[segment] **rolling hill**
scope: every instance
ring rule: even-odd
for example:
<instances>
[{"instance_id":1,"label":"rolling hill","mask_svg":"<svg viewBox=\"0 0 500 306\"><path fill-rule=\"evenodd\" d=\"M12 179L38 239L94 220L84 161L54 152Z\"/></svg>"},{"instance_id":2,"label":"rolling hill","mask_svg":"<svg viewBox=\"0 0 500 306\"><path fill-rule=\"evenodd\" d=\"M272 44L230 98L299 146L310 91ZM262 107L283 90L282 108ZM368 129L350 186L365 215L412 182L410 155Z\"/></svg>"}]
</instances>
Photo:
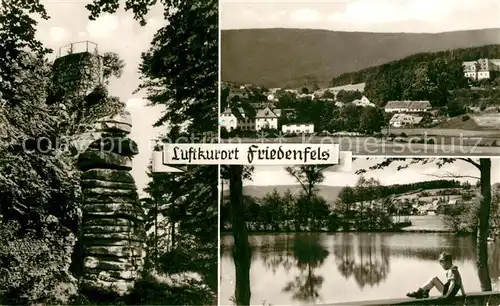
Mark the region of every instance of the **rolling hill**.
<instances>
[{"instance_id":1,"label":"rolling hill","mask_svg":"<svg viewBox=\"0 0 500 306\"><path fill-rule=\"evenodd\" d=\"M221 34L221 77L223 81L245 84L254 84L269 87L297 87L316 84L326 86L332 78L341 74L379 65L421 52L434 52L452 49L465 48L500 43L500 29L490 29L448 32L432 34L426 33L390 33L344 32L322 30L274 28L276 29L267 29L223 30Z\"/></svg>"}]
</instances>

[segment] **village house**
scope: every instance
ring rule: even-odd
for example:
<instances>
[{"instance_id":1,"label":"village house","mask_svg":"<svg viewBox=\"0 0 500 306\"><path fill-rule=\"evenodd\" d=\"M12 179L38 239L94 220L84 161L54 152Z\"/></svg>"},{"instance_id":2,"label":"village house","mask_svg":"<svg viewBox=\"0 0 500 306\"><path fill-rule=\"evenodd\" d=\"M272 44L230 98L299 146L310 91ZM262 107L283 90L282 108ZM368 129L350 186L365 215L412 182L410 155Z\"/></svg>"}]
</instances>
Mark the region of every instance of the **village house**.
<instances>
[{"instance_id":1,"label":"village house","mask_svg":"<svg viewBox=\"0 0 500 306\"><path fill-rule=\"evenodd\" d=\"M272 110L268 107L261 109L258 110L256 115L255 118L255 129L258 131L264 129L278 129L278 120L281 115L281 111L280 109L276 109Z\"/></svg>"},{"instance_id":2,"label":"village house","mask_svg":"<svg viewBox=\"0 0 500 306\"><path fill-rule=\"evenodd\" d=\"M436 215L437 213L437 211L439 200L434 200L432 203L424 205L423 206L419 208L419 213L423 215Z\"/></svg>"},{"instance_id":3,"label":"village house","mask_svg":"<svg viewBox=\"0 0 500 306\"><path fill-rule=\"evenodd\" d=\"M247 112L242 113L244 114L240 120L238 120L238 126L237 124L238 129L243 130L255 130L255 120L254 116L253 116Z\"/></svg>"},{"instance_id":4,"label":"village house","mask_svg":"<svg viewBox=\"0 0 500 306\"><path fill-rule=\"evenodd\" d=\"M466 61L462 63L464 75L466 77L473 80L478 80L489 79L491 76L491 72L496 71L500 71L500 59L491 59L483 58L485 59L480 59L476 61Z\"/></svg>"},{"instance_id":5,"label":"village house","mask_svg":"<svg viewBox=\"0 0 500 306\"><path fill-rule=\"evenodd\" d=\"M375 107L375 104L370 102L368 98L365 96L364 95L361 99L357 99L351 102L356 106L369 107Z\"/></svg>"},{"instance_id":6,"label":"village house","mask_svg":"<svg viewBox=\"0 0 500 306\"><path fill-rule=\"evenodd\" d=\"M232 131L236 129L245 130L255 130L255 120L253 116L240 107L236 108L229 108L224 111L220 116L220 124L228 131Z\"/></svg>"},{"instance_id":7,"label":"village house","mask_svg":"<svg viewBox=\"0 0 500 306\"><path fill-rule=\"evenodd\" d=\"M300 93L302 94L297 94L297 97L300 99L304 99L308 98L312 100L316 99L316 95L314 94L308 94Z\"/></svg>"},{"instance_id":8,"label":"village house","mask_svg":"<svg viewBox=\"0 0 500 306\"><path fill-rule=\"evenodd\" d=\"M392 118L390 119L389 124L392 126L396 128L405 127L409 127L417 125L422 121L423 117L413 116L415 115L403 114L394 114Z\"/></svg>"},{"instance_id":9,"label":"village house","mask_svg":"<svg viewBox=\"0 0 500 306\"><path fill-rule=\"evenodd\" d=\"M460 201L456 199L450 199L450 200L444 203L439 204L437 208L436 214L441 215L445 215L450 213L454 209L456 205L460 203Z\"/></svg>"},{"instance_id":10,"label":"village house","mask_svg":"<svg viewBox=\"0 0 500 306\"><path fill-rule=\"evenodd\" d=\"M282 125L282 132L285 134L293 134L291 133L300 134L310 134L314 133L314 124L310 123L305 123L301 124L298 123L294 124L286 124Z\"/></svg>"},{"instance_id":11,"label":"village house","mask_svg":"<svg viewBox=\"0 0 500 306\"><path fill-rule=\"evenodd\" d=\"M221 113L219 118L220 122L220 125L226 129L227 131L231 131L236 129L238 124L238 119L241 115L238 110L237 108L228 108L223 112Z\"/></svg>"},{"instance_id":12,"label":"village house","mask_svg":"<svg viewBox=\"0 0 500 306\"><path fill-rule=\"evenodd\" d=\"M385 107L385 112L392 113L396 112L397 113L418 113L430 111L432 107L429 101L388 101Z\"/></svg>"}]
</instances>

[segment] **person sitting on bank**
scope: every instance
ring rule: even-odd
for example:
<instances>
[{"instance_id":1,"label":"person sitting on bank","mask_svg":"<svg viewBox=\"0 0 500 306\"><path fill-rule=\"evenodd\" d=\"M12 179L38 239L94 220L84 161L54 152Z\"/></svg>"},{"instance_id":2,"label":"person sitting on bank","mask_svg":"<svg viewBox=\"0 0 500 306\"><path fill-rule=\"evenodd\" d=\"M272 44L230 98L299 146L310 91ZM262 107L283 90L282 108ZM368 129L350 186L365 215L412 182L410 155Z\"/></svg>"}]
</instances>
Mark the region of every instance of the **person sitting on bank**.
<instances>
[{"instance_id":1,"label":"person sitting on bank","mask_svg":"<svg viewBox=\"0 0 500 306\"><path fill-rule=\"evenodd\" d=\"M460 290L463 297L465 295L465 291L463 286L462 279L457 267L453 265L452 258L450 254L444 252L439 255L439 262L442 267L446 272L446 282L443 284L439 278L437 277L432 278L428 283L421 287L416 291L408 293L407 292L407 296L413 298L428 298L430 292L432 288L436 288L441 294L440 298L451 298L457 295Z\"/></svg>"}]
</instances>

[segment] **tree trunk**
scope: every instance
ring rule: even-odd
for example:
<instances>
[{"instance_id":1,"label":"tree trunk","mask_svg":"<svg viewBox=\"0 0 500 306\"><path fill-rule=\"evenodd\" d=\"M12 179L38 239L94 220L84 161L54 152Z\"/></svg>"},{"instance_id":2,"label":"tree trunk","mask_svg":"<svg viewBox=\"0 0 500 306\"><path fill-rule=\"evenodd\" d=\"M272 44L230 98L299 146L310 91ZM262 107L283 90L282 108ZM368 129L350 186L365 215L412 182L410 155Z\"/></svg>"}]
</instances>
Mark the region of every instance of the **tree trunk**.
<instances>
[{"instance_id":1,"label":"tree trunk","mask_svg":"<svg viewBox=\"0 0 500 306\"><path fill-rule=\"evenodd\" d=\"M477 262L478 274L482 291L491 291L492 289L491 280L488 267L488 248L487 241L489 234L490 208L491 204L491 159L485 158L480 158L481 186L481 194L482 198L480 204L479 212L477 238Z\"/></svg>"},{"instance_id":2,"label":"tree trunk","mask_svg":"<svg viewBox=\"0 0 500 306\"><path fill-rule=\"evenodd\" d=\"M171 224L171 249L173 250L175 247L176 240L174 239L176 238L175 227L176 223L172 221Z\"/></svg>"},{"instance_id":3,"label":"tree trunk","mask_svg":"<svg viewBox=\"0 0 500 306\"><path fill-rule=\"evenodd\" d=\"M158 201L155 197L154 202L155 200L155 211L154 228L155 226L154 233L154 249L155 247L154 256L154 264L156 265L158 262Z\"/></svg>"},{"instance_id":4,"label":"tree trunk","mask_svg":"<svg viewBox=\"0 0 500 306\"><path fill-rule=\"evenodd\" d=\"M237 305L250 305L250 298L251 294L250 287L250 276L251 250L248 240L248 236L244 211L242 179L243 170L243 166L235 165L231 165L229 170L230 182L229 181L230 193L231 216L232 230L234 240L233 253L233 257L235 265L236 278L235 287L235 299Z\"/></svg>"}]
</instances>

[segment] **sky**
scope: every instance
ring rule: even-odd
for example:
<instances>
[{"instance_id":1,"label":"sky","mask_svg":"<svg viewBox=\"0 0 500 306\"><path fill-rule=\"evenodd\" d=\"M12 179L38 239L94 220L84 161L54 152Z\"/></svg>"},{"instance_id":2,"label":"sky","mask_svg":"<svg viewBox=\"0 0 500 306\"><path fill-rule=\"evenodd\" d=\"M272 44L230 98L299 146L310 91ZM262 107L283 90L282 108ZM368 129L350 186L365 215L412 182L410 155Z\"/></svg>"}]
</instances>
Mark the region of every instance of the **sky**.
<instances>
[{"instance_id":1,"label":"sky","mask_svg":"<svg viewBox=\"0 0 500 306\"><path fill-rule=\"evenodd\" d=\"M88 21L88 13L85 7L88 1L58 1L44 0L44 4L51 19L39 23L37 38L47 46L55 50L54 54L63 46L73 42L89 40L97 44L99 53L110 52L116 52L126 63L122 77L111 81L109 89L110 94L118 97L127 104L127 110L131 112L133 126L130 137L138 143L139 153L133 160L133 168L131 172L136 182L139 193L143 195L142 189L147 186L148 178L146 173L151 155L151 140L165 129L155 129L151 126L160 117L163 110L161 106L147 107L143 93L132 94L140 83L138 70L141 52L147 51L154 34L165 22L163 18L163 10L162 6L157 6L147 15L148 25L141 28L138 22L134 20L132 13L125 13L122 8L114 15L104 15L95 21ZM79 51L78 47L75 47L75 52Z\"/></svg>"},{"instance_id":2,"label":"sky","mask_svg":"<svg viewBox=\"0 0 500 306\"><path fill-rule=\"evenodd\" d=\"M463 161L457 160L452 164L448 164L438 169L435 163L429 163L425 165L417 164L413 164L407 169L397 171L397 166L405 164L402 162L394 163L394 165L382 170L378 170L368 171L364 176L368 178L372 177L379 180L382 185L403 184L432 180L443 179L438 177L446 174L479 177L479 170L472 165ZM246 179L243 183L244 186L265 186L288 185L298 185L297 181L285 171L284 166L256 166L251 181ZM366 169L370 166L381 162L384 158L359 158L353 161L351 171L336 172L332 171L325 171L325 179L320 185L335 186L354 186L361 175L354 174L357 169ZM500 182L500 158L492 159L492 184ZM473 179L457 179L463 181L467 180L473 184L478 180ZM446 179L454 179L452 178L443 178Z\"/></svg>"},{"instance_id":3,"label":"sky","mask_svg":"<svg viewBox=\"0 0 500 306\"><path fill-rule=\"evenodd\" d=\"M500 28L500 1L496 0L336 0L324 1L246 0L220 0L220 24L222 29L267 28L298 28L321 29L341 31L394 32L423 32L430 33L473 29Z\"/></svg>"}]
</instances>

